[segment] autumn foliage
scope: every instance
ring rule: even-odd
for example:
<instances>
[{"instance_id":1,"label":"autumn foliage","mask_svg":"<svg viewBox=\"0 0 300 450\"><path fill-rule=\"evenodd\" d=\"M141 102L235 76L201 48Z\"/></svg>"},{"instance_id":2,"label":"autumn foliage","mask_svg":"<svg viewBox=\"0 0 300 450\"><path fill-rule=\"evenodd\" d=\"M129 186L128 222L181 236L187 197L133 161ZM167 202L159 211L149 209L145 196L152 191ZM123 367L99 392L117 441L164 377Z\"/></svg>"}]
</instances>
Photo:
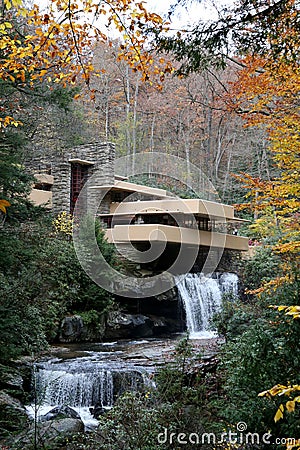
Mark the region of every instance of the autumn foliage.
<instances>
[{"instance_id":1,"label":"autumn foliage","mask_svg":"<svg viewBox=\"0 0 300 450\"><path fill-rule=\"evenodd\" d=\"M51 89L57 85L65 86L83 82L89 86L90 75L95 71L91 62L94 43L98 41L109 41L108 34L103 31L106 27L117 30L120 36L119 52L117 57L126 61L133 70L140 71L143 80L151 80L157 83L162 81L166 72L172 72L171 64L162 58L155 64L151 53L147 47L148 43L148 29L152 27L161 32L167 30L167 26L159 15L147 11L143 3L135 0L107 0L102 3L96 3L91 0L84 0L77 3L64 0L53 0L47 13L41 12L35 4L31 10L26 8L21 0L4 0L0 25L0 48L1 58L0 79L6 82L11 83L18 89L34 89L35 84L43 82ZM0 119L2 127L10 125L18 126L20 122L10 115L5 115Z\"/></svg>"},{"instance_id":2,"label":"autumn foliage","mask_svg":"<svg viewBox=\"0 0 300 450\"><path fill-rule=\"evenodd\" d=\"M249 57L243 61L245 68L241 72L237 82L233 84L233 89L235 101L230 104L245 118L246 126L261 128L265 131L268 139L268 146L273 160L275 176L263 179L253 177L246 173L236 176L247 190L246 199L249 200L240 207L250 209L259 219L267 215L273 219L278 240L272 249L282 255L284 276L272 281L273 285L269 284L270 289L285 281L293 282L293 278L300 268L297 259L299 255L300 245L299 239L300 235L299 217L300 205L300 141L299 137L300 117L297 101L300 91L300 83L299 70L295 70L294 65L280 65L280 70L276 70L263 59Z\"/></svg>"},{"instance_id":3,"label":"autumn foliage","mask_svg":"<svg viewBox=\"0 0 300 450\"><path fill-rule=\"evenodd\" d=\"M253 127L265 132L268 143L268 150L272 158L273 163L272 174L265 178L254 177L244 173L236 176L247 191L246 201L240 208L251 210L256 220L256 229L267 221L273 229L272 237L266 236L273 251L280 256L281 263L280 274L263 284L260 288L250 292L260 295L264 292L268 297L281 286L295 286L296 293L299 276L300 232L299 216L300 208L300 140L299 136L300 122L299 100L300 88L300 75L299 68L294 60L287 60L282 52L276 63L266 58L249 56L240 61L243 66L236 82L232 83L231 95L227 99L231 109L237 112L244 118L246 127ZM287 401L280 404L274 416L274 421L277 422L284 418L285 413L293 413L300 401L299 391L300 387L297 383L289 386L278 384L258 395L271 399L275 397L282 398L286 397ZM284 312L285 316L299 321L300 313L299 299L296 294L294 299L295 305L286 307L284 298L281 305L273 305L269 308ZM295 30L290 29L281 35L288 42L299 49L299 41ZM299 447L299 440L289 448Z\"/></svg>"}]
</instances>

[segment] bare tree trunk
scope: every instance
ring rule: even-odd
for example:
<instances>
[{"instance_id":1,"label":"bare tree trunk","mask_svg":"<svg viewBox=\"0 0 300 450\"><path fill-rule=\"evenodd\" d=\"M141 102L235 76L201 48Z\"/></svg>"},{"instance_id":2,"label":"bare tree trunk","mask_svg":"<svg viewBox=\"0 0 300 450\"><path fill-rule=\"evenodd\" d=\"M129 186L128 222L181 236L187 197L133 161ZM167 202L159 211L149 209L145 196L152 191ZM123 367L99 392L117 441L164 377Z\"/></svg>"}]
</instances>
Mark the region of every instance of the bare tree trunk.
<instances>
[{"instance_id":1,"label":"bare tree trunk","mask_svg":"<svg viewBox=\"0 0 300 450\"><path fill-rule=\"evenodd\" d=\"M217 139L216 150L214 160L214 178L216 182L218 182L219 176L219 171L221 164L226 148L224 144L224 138L226 134L226 129L225 131L224 129L222 133L222 129L223 118L221 118L218 124L217 135Z\"/></svg>"},{"instance_id":2,"label":"bare tree trunk","mask_svg":"<svg viewBox=\"0 0 300 450\"><path fill-rule=\"evenodd\" d=\"M110 141L109 140L109 96L107 91L107 95L105 109L105 134L106 142Z\"/></svg>"},{"instance_id":3,"label":"bare tree trunk","mask_svg":"<svg viewBox=\"0 0 300 450\"><path fill-rule=\"evenodd\" d=\"M206 168L207 174L211 179L211 171L212 173L211 164L211 151L212 131L212 112L211 108L207 108L207 130L206 149L206 154L207 152L206 159Z\"/></svg>"},{"instance_id":4,"label":"bare tree trunk","mask_svg":"<svg viewBox=\"0 0 300 450\"><path fill-rule=\"evenodd\" d=\"M263 148L262 159L266 172L267 178L270 182L271 176L270 178L269 161L266 149L266 143L264 139L263 141Z\"/></svg>"},{"instance_id":5,"label":"bare tree trunk","mask_svg":"<svg viewBox=\"0 0 300 450\"><path fill-rule=\"evenodd\" d=\"M225 198L225 194L227 189L229 175L230 173L231 164L232 154L232 150L233 150L236 138L236 134L234 134L232 141L232 145L230 146L227 162L226 172L225 175L223 187L222 200L226 199Z\"/></svg>"},{"instance_id":6,"label":"bare tree trunk","mask_svg":"<svg viewBox=\"0 0 300 450\"><path fill-rule=\"evenodd\" d=\"M188 126L186 131L183 131L184 137L185 149L185 153L187 172L187 176L186 181L187 179L187 185L190 186L191 182L191 177L190 158L190 117L188 114L187 122Z\"/></svg>"},{"instance_id":7,"label":"bare tree trunk","mask_svg":"<svg viewBox=\"0 0 300 450\"><path fill-rule=\"evenodd\" d=\"M130 140L131 142L130 135L130 87L129 72L129 68L130 67L126 66L125 94L126 100L126 131L125 129L126 137L126 143L127 155L129 156L131 153L131 149Z\"/></svg>"},{"instance_id":8,"label":"bare tree trunk","mask_svg":"<svg viewBox=\"0 0 300 450\"><path fill-rule=\"evenodd\" d=\"M154 150L154 133L156 117L156 115L154 112L152 119L151 125L150 142L150 152L153 152Z\"/></svg>"},{"instance_id":9,"label":"bare tree trunk","mask_svg":"<svg viewBox=\"0 0 300 450\"><path fill-rule=\"evenodd\" d=\"M150 151L152 154L154 151L154 133L156 117L156 115L154 112L151 123L150 141L149 143ZM152 162L151 162L148 167L148 176L150 177L152 172L153 166ZM153 159L153 154L152 157ZM152 161L152 159L150 160Z\"/></svg>"},{"instance_id":10,"label":"bare tree trunk","mask_svg":"<svg viewBox=\"0 0 300 450\"><path fill-rule=\"evenodd\" d=\"M137 123L137 106L138 102L139 84L139 80L137 77L136 81L134 97L133 112L133 119L132 140L132 156L133 154L132 163L132 173L134 173L135 167L135 161L137 145L136 139Z\"/></svg>"},{"instance_id":11,"label":"bare tree trunk","mask_svg":"<svg viewBox=\"0 0 300 450\"><path fill-rule=\"evenodd\" d=\"M258 212L256 208L254 211L254 220L257 220L258 218ZM255 197L257 201L258 196L258 192L256 190Z\"/></svg>"}]
</instances>

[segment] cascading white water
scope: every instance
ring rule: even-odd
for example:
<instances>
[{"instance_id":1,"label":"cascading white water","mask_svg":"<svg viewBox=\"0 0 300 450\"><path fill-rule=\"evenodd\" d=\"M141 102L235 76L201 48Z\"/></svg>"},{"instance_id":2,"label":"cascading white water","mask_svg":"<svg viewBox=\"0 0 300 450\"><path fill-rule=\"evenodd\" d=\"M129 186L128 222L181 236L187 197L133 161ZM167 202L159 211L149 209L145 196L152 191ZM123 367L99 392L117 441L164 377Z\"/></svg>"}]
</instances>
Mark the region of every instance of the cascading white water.
<instances>
[{"instance_id":1,"label":"cascading white water","mask_svg":"<svg viewBox=\"0 0 300 450\"><path fill-rule=\"evenodd\" d=\"M68 406L72 408L79 414L85 425L86 429L91 429L99 423L92 414L95 408L102 410L113 406L114 398L125 391L130 390L136 391L151 383L148 374L143 368L117 361L105 361L103 355L111 356L114 352L89 352L89 356L66 360L50 360L35 367L33 381L36 394L36 402L26 407L28 413L32 418L36 415L41 418L55 407L62 406Z\"/></svg>"},{"instance_id":2,"label":"cascading white water","mask_svg":"<svg viewBox=\"0 0 300 450\"><path fill-rule=\"evenodd\" d=\"M232 294L236 296L238 293L238 280L239 282L238 276L234 273L229 273L225 272L220 274L217 273L220 288L222 292L223 293L228 294Z\"/></svg>"},{"instance_id":3,"label":"cascading white water","mask_svg":"<svg viewBox=\"0 0 300 450\"><path fill-rule=\"evenodd\" d=\"M177 286L179 294L185 308L187 328L191 338L210 338L215 336L216 334L210 330L210 320L215 313L220 311L223 293L230 293L237 294L238 284L238 278L236 274L230 273L216 274L216 279L202 274L193 274L191 273L184 276L177 276Z\"/></svg>"},{"instance_id":4,"label":"cascading white water","mask_svg":"<svg viewBox=\"0 0 300 450\"><path fill-rule=\"evenodd\" d=\"M67 405L73 407L89 407L96 404L106 407L112 406L113 400L113 380L112 373L107 370L97 370L90 372L68 372L65 370L55 370L39 369L36 375L36 385L40 400L46 406L56 406Z\"/></svg>"}]
</instances>

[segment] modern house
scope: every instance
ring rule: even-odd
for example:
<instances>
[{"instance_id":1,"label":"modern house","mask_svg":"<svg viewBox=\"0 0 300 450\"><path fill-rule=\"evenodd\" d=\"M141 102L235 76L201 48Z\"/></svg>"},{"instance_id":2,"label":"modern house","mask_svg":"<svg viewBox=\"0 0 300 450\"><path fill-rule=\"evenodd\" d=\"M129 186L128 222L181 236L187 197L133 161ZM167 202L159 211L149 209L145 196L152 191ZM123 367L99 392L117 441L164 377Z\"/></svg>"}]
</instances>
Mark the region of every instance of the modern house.
<instances>
[{"instance_id":1,"label":"modern house","mask_svg":"<svg viewBox=\"0 0 300 450\"><path fill-rule=\"evenodd\" d=\"M98 214L107 229L106 233L109 241L125 243L128 239L133 243L148 242L151 234L151 241L158 241L165 240L169 243L179 243L189 245L198 245L219 247L225 238L225 248L233 250L248 251L248 238L226 233L226 228L233 229L244 220L234 217L234 208L231 206L199 199L179 199L169 194L164 190L122 181L116 180L114 184L107 186L94 186L95 190L109 189L112 193L109 213ZM145 200L135 200L132 194L142 194ZM211 238L213 231L216 238Z\"/></svg>"},{"instance_id":2,"label":"modern house","mask_svg":"<svg viewBox=\"0 0 300 450\"><path fill-rule=\"evenodd\" d=\"M147 266L147 253L151 249L155 253L155 247L165 248L155 263L158 268L163 269L165 265L175 260L181 248L185 247L186 255L197 252L198 265L201 271L203 265L201 261L209 254L219 254L224 251L248 251L248 238L237 235L235 231L244 220L235 217L233 206L202 199L182 199L165 190L130 182L126 177L114 176L114 149L112 144L93 144L77 147L60 158L54 158L49 169L49 158L43 170L41 163L31 167L37 180L30 198L37 204L43 204L58 213L64 210L72 212L82 188L87 180L93 177L88 192L95 198L103 198L97 214L105 229L108 241L128 250L128 254L135 249L140 253L141 259L136 261Z\"/></svg>"}]
</instances>

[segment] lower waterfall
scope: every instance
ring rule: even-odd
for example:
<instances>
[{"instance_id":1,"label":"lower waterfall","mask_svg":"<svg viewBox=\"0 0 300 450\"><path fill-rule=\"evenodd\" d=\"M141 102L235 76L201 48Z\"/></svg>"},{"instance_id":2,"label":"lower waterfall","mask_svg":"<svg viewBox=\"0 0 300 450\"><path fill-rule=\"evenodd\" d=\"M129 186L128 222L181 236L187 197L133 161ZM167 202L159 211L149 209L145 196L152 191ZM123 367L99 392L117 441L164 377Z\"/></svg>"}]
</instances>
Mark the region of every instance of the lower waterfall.
<instances>
[{"instance_id":1,"label":"lower waterfall","mask_svg":"<svg viewBox=\"0 0 300 450\"><path fill-rule=\"evenodd\" d=\"M56 358L43 362L38 363L34 366L32 383L35 399L32 404L26 407L28 414L32 417L36 416L40 420L47 420L45 415L56 407L67 406L75 410L79 415L84 423L87 430L96 426L98 422L95 418L105 410L111 408L117 397L126 391L137 391L153 386L151 376L152 370L122 361L118 359L119 352L101 351L94 352L86 352L86 356L79 356L75 358L65 359Z\"/></svg>"},{"instance_id":2,"label":"lower waterfall","mask_svg":"<svg viewBox=\"0 0 300 450\"><path fill-rule=\"evenodd\" d=\"M237 296L238 288L238 276L233 273L218 273L214 274L215 278L199 274L191 273L184 276L177 276L177 286L179 294L185 309L187 329L191 338L207 338L214 337L215 333L210 330L210 320L215 313L219 311L221 307L222 297L223 293L231 293Z\"/></svg>"},{"instance_id":3,"label":"lower waterfall","mask_svg":"<svg viewBox=\"0 0 300 450\"><path fill-rule=\"evenodd\" d=\"M108 407L112 406L113 400L113 379L111 371L107 370L95 370L91 372L69 372L61 370L53 370L41 369L36 372L36 388L39 395L39 401L48 406L56 406L67 405L73 407L90 407L98 403L101 407Z\"/></svg>"}]
</instances>

